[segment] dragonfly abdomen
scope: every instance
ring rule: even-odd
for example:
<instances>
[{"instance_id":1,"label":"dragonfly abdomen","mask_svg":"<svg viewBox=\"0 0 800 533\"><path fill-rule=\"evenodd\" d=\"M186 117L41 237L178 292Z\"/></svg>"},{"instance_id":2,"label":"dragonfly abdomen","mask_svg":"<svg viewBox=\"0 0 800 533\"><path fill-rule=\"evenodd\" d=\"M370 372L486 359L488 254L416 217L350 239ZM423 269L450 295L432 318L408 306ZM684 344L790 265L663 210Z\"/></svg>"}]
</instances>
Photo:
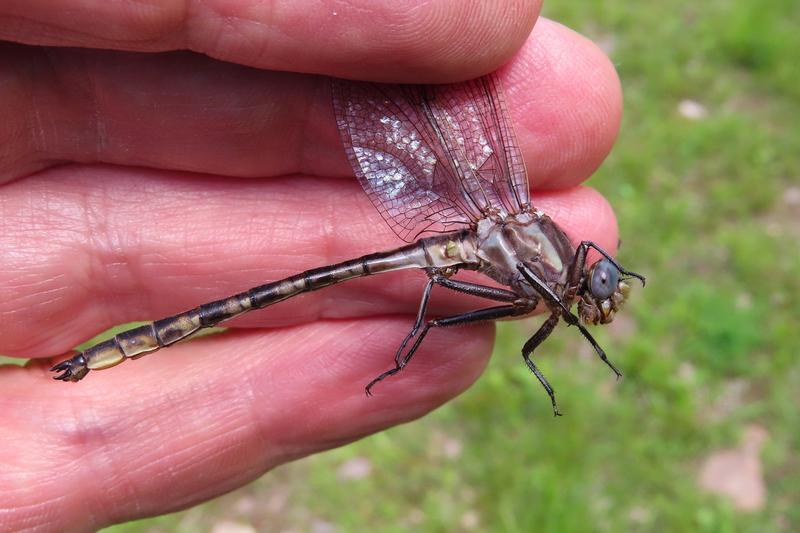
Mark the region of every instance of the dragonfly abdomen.
<instances>
[{"instance_id":1,"label":"dragonfly abdomen","mask_svg":"<svg viewBox=\"0 0 800 533\"><path fill-rule=\"evenodd\" d=\"M281 280L268 283L229 297L204 304L185 312L124 331L105 341L91 347L52 368L61 373L54 378L66 381L79 381L91 370L98 370L112 367L128 359L134 359L175 343L192 335L201 329L213 327L251 310L263 308L302 293L320 289L344 281L377 273L407 268L422 268L428 266L428 258L423 244L416 243L388 252L373 254L329 266L308 270Z\"/></svg>"}]
</instances>

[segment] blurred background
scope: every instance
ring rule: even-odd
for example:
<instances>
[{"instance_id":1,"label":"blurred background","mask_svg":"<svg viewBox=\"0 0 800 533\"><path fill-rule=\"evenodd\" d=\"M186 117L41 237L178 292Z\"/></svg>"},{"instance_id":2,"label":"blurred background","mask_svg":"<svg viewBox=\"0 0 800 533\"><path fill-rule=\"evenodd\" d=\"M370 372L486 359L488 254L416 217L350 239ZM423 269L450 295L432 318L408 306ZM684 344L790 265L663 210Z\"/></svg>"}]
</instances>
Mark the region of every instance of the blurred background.
<instances>
[{"instance_id":1,"label":"blurred background","mask_svg":"<svg viewBox=\"0 0 800 533\"><path fill-rule=\"evenodd\" d=\"M618 214L622 238L621 263L648 276L647 289L635 289L627 308L609 327L594 329L599 341L626 376L619 383L575 332L559 327L544 347L538 363L557 389L564 417L554 421L546 395L517 355L533 324L529 321L501 325L490 369L467 393L424 419L278 469L239 491L181 513L117 526L107 531L352 531L365 529L468 531L800 531L800 318L800 3L795 0L683 1L645 2L564 0L545 4L544 14L592 38L612 57L623 82L626 104L620 139L609 159L589 182L609 199Z\"/></svg>"}]
</instances>

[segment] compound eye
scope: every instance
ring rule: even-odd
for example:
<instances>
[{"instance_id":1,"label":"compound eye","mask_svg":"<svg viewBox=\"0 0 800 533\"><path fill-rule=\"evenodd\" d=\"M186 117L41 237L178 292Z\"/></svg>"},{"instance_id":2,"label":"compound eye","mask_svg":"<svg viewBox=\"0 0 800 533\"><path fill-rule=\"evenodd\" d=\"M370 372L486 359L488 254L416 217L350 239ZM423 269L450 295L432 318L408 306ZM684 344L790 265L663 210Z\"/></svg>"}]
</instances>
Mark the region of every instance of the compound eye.
<instances>
[{"instance_id":1,"label":"compound eye","mask_svg":"<svg viewBox=\"0 0 800 533\"><path fill-rule=\"evenodd\" d=\"M606 259L602 259L593 265L590 272L589 291L596 299L603 300L612 296L617 288L619 277L619 271L611 262Z\"/></svg>"}]
</instances>

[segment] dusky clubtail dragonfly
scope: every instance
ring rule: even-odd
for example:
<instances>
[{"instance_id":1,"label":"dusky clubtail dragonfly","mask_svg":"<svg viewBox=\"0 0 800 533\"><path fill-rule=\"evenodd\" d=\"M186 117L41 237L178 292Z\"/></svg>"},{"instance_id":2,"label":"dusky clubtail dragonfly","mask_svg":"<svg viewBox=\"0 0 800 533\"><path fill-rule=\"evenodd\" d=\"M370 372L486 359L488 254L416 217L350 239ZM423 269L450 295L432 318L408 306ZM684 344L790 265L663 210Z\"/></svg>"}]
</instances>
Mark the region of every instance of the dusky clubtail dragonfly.
<instances>
[{"instance_id":1,"label":"dusky clubtail dragonfly","mask_svg":"<svg viewBox=\"0 0 800 533\"><path fill-rule=\"evenodd\" d=\"M577 328L618 378L620 374L583 324L609 324L631 290L627 280L635 277L644 285L645 277L622 268L610 255L590 240L573 247L566 235L548 216L531 205L526 168L510 122L499 79L493 74L468 82L445 85L391 85L332 80L332 99L336 120L349 161L361 185L385 221L408 246L302 272L121 333L54 366L55 379L77 382L91 370L105 369L171 345L196 333L249 311L272 305L294 296L362 276L410 268L423 269L428 277L414 325L400 344L395 357L395 365L366 385L367 396L375 385L406 367L431 329L528 315L542 302L550 315L522 348L523 359L549 395L555 415L560 415L552 387L530 356L550 334L561 319ZM460 314L427 320L426 313L433 285L490 300L500 304ZM460 269L477 271L505 288L451 279ZM604 257L587 268L585 263L590 248ZM577 301L578 315L570 310Z\"/></svg>"}]
</instances>

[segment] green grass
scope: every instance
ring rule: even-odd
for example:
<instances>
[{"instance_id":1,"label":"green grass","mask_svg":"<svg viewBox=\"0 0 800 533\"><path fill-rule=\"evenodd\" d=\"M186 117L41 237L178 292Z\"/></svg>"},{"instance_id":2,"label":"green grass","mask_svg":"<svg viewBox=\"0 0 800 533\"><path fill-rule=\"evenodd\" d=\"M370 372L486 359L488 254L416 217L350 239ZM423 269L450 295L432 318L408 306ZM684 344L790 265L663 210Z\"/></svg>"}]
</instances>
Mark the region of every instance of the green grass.
<instances>
[{"instance_id":1,"label":"green grass","mask_svg":"<svg viewBox=\"0 0 800 533\"><path fill-rule=\"evenodd\" d=\"M648 287L636 292L624 315L626 324L597 331L598 339L627 375L618 384L571 330L559 329L544 347L541 365L556 387L565 417L554 421L544 393L522 364L517 352L530 323L503 325L490 369L469 392L425 419L279 469L239 491L184 513L120 526L115 531L165 530L189 531L223 519L247 523L263 530L307 530L326 522L346 531L373 529L446 531L476 527L507 531L731 531L800 530L800 464L795 457L800 441L800 344L796 330L800 324L800 207L786 203L783 192L800 184L800 31L800 4L795 0L628 2L580 2L574 0L547 4L544 13L602 42L613 43L612 56L625 87L626 107L622 132L613 154L591 181L616 207L624 243L621 262L648 275ZM696 482L698 464L713 450L736 446L746 423L762 425L770 434L761 456L769 493L766 508L750 514L738 511L724 499L699 491ZM335 473L344 460L363 456L373 464L372 474L357 481L340 481ZM700 102L709 112L702 121L683 118L677 108L684 98ZM735 384L745 392L730 406L721 401Z\"/></svg>"}]
</instances>

